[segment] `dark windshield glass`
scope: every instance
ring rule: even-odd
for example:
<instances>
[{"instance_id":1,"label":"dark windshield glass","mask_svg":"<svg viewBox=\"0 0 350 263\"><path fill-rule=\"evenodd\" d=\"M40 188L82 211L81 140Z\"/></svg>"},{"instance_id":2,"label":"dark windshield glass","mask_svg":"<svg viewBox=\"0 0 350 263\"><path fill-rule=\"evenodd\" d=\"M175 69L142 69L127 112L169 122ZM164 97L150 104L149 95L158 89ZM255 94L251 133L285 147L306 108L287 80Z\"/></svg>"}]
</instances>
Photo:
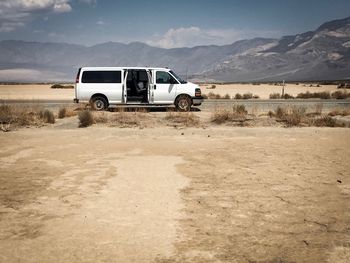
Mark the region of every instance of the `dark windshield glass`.
<instances>
[{"instance_id":1,"label":"dark windshield glass","mask_svg":"<svg viewBox=\"0 0 350 263\"><path fill-rule=\"evenodd\" d=\"M171 70L170 72L181 84L185 84L188 82L184 80L179 77L175 72Z\"/></svg>"}]
</instances>

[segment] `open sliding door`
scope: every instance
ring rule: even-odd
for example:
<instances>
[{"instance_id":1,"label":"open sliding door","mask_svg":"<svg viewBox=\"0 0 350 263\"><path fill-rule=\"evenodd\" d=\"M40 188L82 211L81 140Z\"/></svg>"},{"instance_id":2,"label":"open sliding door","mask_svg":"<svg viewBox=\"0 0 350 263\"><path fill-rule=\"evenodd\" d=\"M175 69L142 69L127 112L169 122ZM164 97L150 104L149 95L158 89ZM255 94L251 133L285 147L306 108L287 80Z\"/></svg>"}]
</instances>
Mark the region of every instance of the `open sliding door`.
<instances>
[{"instance_id":1,"label":"open sliding door","mask_svg":"<svg viewBox=\"0 0 350 263\"><path fill-rule=\"evenodd\" d=\"M123 86L122 95L122 103L126 104L127 102L127 82L128 70L124 70L124 74L123 83L122 88Z\"/></svg>"},{"instance_id":2,"label":"open sliding door","mask_svg":"<svg viewBox=\"0 0 350 263\"><path fill-rule=\"evenodd\" d=\"M148 99L148 103L153 104L154 102L154 85L152 75L152 71L150 70L146 70L148 77L148 94L147 92Z\"/></svg>"}]
</instances>

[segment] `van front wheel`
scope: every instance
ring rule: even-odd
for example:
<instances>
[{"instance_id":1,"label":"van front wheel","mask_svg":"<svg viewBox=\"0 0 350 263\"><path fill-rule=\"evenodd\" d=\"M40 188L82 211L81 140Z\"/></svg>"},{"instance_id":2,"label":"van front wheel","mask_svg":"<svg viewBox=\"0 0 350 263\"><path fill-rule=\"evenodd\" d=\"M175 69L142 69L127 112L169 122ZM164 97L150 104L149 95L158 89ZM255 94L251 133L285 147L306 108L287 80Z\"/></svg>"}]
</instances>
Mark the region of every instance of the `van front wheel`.
<instances>
[{"instance_id":1,"label":"van front wheel","mask_svg":"<svg viewBox=\"0 0 350 263\"><path fill-rule=\"evenodd\" d=\"M190 97L185 95L180 95L177 99L175 104L177 111L186 112L190 111L192 102Z\"/></svg>"},{"instance_id":2,"label":"van front wheel","mask_svg":"<svg viewBox=\"0 0 350 263\"><path fill-rule=\"evenodd\" d=\"M94 110L99 111L107 109L108 104L106 99L103 97L100 96L92 98L91 102L91 106Z\"/></svg>"}]
</instances>

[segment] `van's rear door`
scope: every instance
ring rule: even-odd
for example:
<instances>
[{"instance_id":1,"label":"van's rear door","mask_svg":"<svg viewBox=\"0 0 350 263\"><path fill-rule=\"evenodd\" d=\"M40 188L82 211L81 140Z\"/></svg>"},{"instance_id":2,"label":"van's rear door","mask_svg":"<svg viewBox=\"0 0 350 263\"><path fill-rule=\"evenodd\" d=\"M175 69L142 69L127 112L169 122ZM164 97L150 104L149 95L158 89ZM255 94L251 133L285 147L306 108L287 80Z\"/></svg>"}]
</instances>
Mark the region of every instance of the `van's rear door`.
<instances>
[{"instance_id":1,"label":"van's rear door","mask_svg":"<svg viewBox=\"0 0 350 263\"><path fill-rule=\"evenodd\" d=\"M124 71L124 75L122 89L123 89L122 92L122 103L126 103L127 101L127 82L128 70L124 70L123 73Z\"/></svg>"}]
</instances>

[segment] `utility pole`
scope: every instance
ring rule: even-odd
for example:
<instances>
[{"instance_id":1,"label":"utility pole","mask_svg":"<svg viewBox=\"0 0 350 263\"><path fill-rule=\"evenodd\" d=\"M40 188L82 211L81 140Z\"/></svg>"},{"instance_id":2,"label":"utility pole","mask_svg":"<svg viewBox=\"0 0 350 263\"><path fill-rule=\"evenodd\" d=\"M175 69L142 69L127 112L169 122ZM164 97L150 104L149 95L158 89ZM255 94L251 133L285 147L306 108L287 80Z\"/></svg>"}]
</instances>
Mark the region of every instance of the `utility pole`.
<instances>
[{"instance_id":1,"label":"utility pole","mask_svg":"<svg viewBox=\"0 0 350 263\"><path fill-rule=\"evenodd\" d=\"M282 94L282 98L284 98L285 86L285 80L283 80Z\"/></svg>"}]
</instances>

